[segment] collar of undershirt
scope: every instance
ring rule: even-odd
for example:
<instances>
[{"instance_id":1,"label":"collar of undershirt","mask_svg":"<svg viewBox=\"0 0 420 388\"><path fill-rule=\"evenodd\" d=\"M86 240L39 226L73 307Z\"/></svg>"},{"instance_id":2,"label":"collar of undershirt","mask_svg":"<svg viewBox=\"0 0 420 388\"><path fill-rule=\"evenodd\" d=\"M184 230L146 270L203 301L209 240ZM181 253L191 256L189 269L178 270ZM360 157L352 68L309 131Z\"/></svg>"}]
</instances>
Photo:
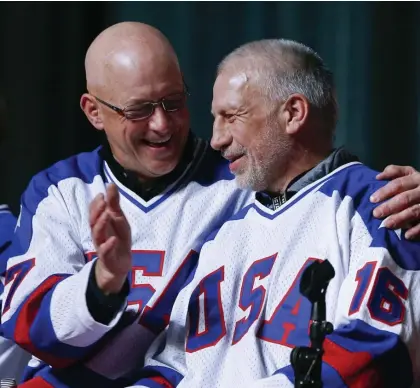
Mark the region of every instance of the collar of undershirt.
<instances>
[{"instance_id":1,"label":"collar of undershirt","mask_svg":"<svg viewBox=\"0 0 420 388\"><path fill-rule=\"evenodd\" d=\"M313 168L300 174L291 181L285 191L281 193L260 192L256 194L256 199L262 204L272 210L275 210L290 199L299 191L310 184L322 178L341 166L348 163L359 161L357 157L349 152L345 148L341 147L332 151L330 155Z\"/></svg>"},{"instance_id":2,"label":"collar of undershirt","mask_svg":"<svg viewBox=\"0 0 420 388\"><path fill-rule=\"evenodd\" d=\"M174 182L184 173L186 168L193 158L197 139L194 134L190 131L183 155L180 161L174 170L168 174L148 182L141 182L135 173L122 167L114 157L107 139L103 140L100 152L102 157L107 163L112 172L119 182L132 191L139 195L143 200L148 201L165 190L170 185Z\"/></svg>"}]
</instances>

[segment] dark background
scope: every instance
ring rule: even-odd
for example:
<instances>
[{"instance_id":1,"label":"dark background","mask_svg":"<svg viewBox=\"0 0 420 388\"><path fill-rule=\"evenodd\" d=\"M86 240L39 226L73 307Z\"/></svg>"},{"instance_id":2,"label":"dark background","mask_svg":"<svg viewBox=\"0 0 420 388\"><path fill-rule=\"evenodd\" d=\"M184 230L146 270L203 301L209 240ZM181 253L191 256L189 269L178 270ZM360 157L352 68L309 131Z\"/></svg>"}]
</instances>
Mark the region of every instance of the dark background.
<instances>
[{"instance_id":1,"label":"dark background","mask_svg":"<svg viewBox=\"0 0 420 388\"><path fill-rule=\"evenodd\" d=\"M192 111L192 126L197 134L209 138L211 133L212 119L209 113L215 69L222 57L237 46L250 40L278 37L295 39L312 47L321 55L335 74L340 105L340 118L336 141L337 145L344 144L375 169L382 169L387 163L410 164L420 168L419 145L420 141L419 114L420 10L418 3L385 2L151 2L66 2L0 3L0 84L7 98L9 131L7 140L1 147L0 157L2 162L0 201L8 201L16 208L21 194L33 174L59 160L78 152L96 147L99 139L98 135L88 123L79 107L79 97L85 90L83 62L86 49L95 36L106 27L119 21L134 20L149 23L163 31L174 45L192 93L189 103Z\"/></svg>"}]
</instances>

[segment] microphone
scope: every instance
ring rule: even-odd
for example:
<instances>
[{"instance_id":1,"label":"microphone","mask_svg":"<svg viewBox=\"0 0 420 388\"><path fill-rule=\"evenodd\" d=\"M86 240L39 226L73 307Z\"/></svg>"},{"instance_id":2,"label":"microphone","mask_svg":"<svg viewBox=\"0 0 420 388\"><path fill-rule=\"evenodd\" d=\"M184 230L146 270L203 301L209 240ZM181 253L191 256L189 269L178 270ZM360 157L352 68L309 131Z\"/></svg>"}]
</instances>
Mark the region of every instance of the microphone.
<instances>
[{"instance_id":1,"label":"microphone","mask_svg":"<svg viewBox=\"0 0 420 388\"><path fill-rule=\"evenodd\" d=\"M336 275L333 267L329 261L326 260L321 262L317 261L312 264L306 269L302 275L300 283L300 293L308 299L312 303L311 314L310 337L311 343L310 347L295 347L291 353L290 360L295 373L295 387L304 388L322 388L322 376L321 378L322 366L323 344L325 337L333 332L333 325L326 321L326 305L325 296L328 285L331 279Z\"/></svg>"}]
</instances>

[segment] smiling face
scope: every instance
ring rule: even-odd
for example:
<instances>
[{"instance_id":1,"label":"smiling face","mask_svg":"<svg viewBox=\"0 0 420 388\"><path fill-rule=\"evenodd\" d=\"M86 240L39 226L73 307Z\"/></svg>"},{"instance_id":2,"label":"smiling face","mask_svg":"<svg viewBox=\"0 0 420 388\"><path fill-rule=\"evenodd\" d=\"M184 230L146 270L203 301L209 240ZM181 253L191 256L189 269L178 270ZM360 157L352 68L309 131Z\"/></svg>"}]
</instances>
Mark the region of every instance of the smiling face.
<instances>
[{"instance_id":1,"label":"smiling face","mask_svg":"<svg viewBox=\"0 0 420 388\"><path fill-rule=\"evenodd\" d=\"M189 114L185 100L176 111L168 112L160 105L155 106L153 114L146 118L132 121L130 114L124 116L96 99L96 97L129 113L141 108L144 103L157 101L184 93L184 83L175 53L170 45L160 32L150 27L136 23L124 23L104 32L93 44L86 58L87 77L89 93L82 95L81 105L90 122L99 130L104 130L115 158L124 168L136 172L139 178L143 180L152 179L170 173L180 161L189 134Z\"/></svg>"},{"instance_id":2,"label":"smiling face","mask_svg":"<svg viewBox=\"0 0 420 388\"><path fill-rule=\"evenodd\" d=\"M277 175L288 155L291 144L278 114L282 102L268 102L261 92L251 73L235 68L227 68L220 73L215 82L213 93L212 112L214 116L213 134L211 144L214 149L221 151L223 156L230 161L230 170L235 175L238 185L243 188L250 188L258 191L268 189L273 176Z\"/></svg>"},{"instance_id":3,"label":"smiling face","mask_svg":"<svg viewBox=\"0 0 420 388\"><path fill-rule=\"evenodd\" d=\"M150 178L161 176L171 172L179 162L186 142L189 130L189 114L185 103L182 108L173 112L167 112L161 105L155 106L154 112L150 117L139 120L128 120L107 107L101 106L103 121L103 126L115 158L125 167L137 172L141 177ZM118 106L125 107L129 111L133 111L146 102L155 101L178 94L183 94L184 86L181 74L178 67L174 64L167 64L160 69L155 68L149 72L139 70L125 71L119 79L124 76L124 82L119 82L113 89L112 94L108 100L117 101Z\"/></svg>"}]
</instances>

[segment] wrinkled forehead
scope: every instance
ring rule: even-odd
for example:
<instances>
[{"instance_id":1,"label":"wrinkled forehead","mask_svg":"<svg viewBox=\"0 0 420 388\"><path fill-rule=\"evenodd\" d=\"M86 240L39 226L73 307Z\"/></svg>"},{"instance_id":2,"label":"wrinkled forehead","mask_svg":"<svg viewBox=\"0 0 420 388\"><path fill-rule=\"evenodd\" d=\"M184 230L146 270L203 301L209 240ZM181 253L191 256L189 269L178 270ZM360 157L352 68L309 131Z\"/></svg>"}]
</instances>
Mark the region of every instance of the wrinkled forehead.
<instances>
[{"instance_id":1,"label":"wrinkled forehead","mask_svg":"<svg viewBox=\"0 0 420 388\"><path fill-rule=\"evenodd\" d=\"M117 104L126 105L138 101L144 101L157 100L167 95L183 91L184 86L182 74L176 61L167 60L163 62L161 58L128 58L122 56L118 62L118 66L108 64L104 75L106 92Z\"/></svg>"},{"instance_id":2,"label":"wrinkled forehead","mask_svg":"<svg viewBox=\"0 0 420 388\"><path fill-rule=\"evenodd\" d=\"M222 72L217 76L214 86L213 91L212 112L223 111L230 109L235 109L246 102L246 98L250 90L249 75L245 72Z\"/></svg>"}]
</instances>

